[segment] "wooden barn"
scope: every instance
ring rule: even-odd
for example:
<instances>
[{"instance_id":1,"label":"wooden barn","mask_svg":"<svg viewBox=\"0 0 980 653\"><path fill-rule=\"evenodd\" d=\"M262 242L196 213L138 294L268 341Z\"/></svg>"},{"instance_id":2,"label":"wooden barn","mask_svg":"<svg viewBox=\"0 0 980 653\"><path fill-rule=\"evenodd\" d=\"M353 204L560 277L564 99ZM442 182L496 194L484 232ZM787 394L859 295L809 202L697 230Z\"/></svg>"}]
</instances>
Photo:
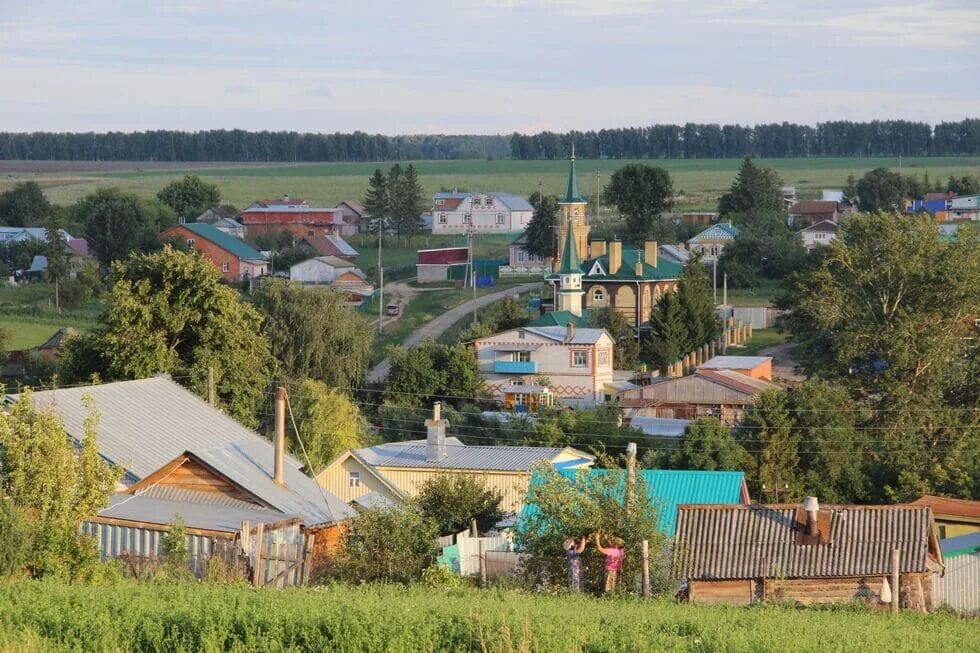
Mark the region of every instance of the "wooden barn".
<instances>
[{"instance_id":1,"label":"wooden barn","mask_svg":"<svg viewBox=\"0 0 980 653\"><path fill-rule=\"evenodd\" d=\"M689 601L701 603L749 604L761 601L791 601L803 604L862 601L880 605L890 603L896 590L901 608L925 611L934 608L933 574L943 568L942 554L933 530L933 518L931 508L911 505L873 506L845 505L820 506L815 498L809 497L803 505L685 505L679 506L674 555L675 573L686 581ZM897 589L892 574L897 572L899 580ZM894 561L897 549L897 570Z\"/></svg>"}]
</instances>

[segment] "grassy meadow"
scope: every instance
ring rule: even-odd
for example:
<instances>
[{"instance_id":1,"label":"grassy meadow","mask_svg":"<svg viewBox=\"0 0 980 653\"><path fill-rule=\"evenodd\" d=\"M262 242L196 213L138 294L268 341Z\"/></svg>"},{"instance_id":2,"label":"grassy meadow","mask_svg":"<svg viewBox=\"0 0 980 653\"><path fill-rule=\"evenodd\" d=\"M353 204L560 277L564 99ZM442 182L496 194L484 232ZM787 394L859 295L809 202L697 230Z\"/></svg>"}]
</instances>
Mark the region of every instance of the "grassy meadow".
<instances>
[{"instance_id":1,"label":"grassy meadow","mask_svg":"<svg viewBox=\"0 0 980 653\"><path fill-rule=\"evenodd\" d=\"M692 606L667 600L599 599L586 596L541 596L505 590L439 589L377 585L258 590L240 586L139 584L132 581L97 587L34 581L0 586L0 652L87 651L405 651L557 652L588 651L967 651L980 649L980 630L975 621L946 615L888 614L847 606L825 609L799 609L787 606L766 606L749 608Z\"/></svg>"},{"instance_id":2,"label":"grassy meadow","mask_svg":"<svg viewBox=\"0 0 980 653\"><path fill-rule=\"evenodd\" d=\"M378 167L387 168L391 163L340 163L204 166L188 163L185 169L141 169L138 162L126 171L116 162L106 165L106 171L93 171L89 162L64 162L62 170L45 167L45 172L37 172L25 164L25 172L19 172L15 162L7 163L0 178L0 192L20 181L34 179L43 186L51 202L68 204L99 187L116 186L151 198L161 187L189 171L219 185L224 201L243 208L257 199L288 194L310 200L314 204L332 206L345 199L363 199L369 175ZM537 189L556 194L563 190L567 172L567 161L452 160L415 162L427 194L446 188L512 192L526 197ZM787 185L795 185L802 196L817 196L821 188L842 188L850 172L858 176L875 167L900 168L898 158L873 157L863 158L759 159L762 164L776 168ZM669 170L680 198L679 209L713 209L719 196L730 184L740 164L740 159L700 159L696 160L645 160L640 162L663 166ZM906 157L900 162L903 173L928 174L931 179L980 174L980 157ZM632 160L579 160L578 166L580 190L591 199L596 193L596 171L603 186L612 172Z\"/></svg>"},{"instance_id":3,"label":"grassy meadow","mask_svg":"<svg viewBox=\"0 0 980 653\"><path fill-rule=\"evenodd\" d=\"M32 348L46 341L61 327L71 327L81 332L93 328L97 322L97 317L102 307L98 301L93 301L83 307L58 313L54 307L54 290L52 284L42 283L17 286L0 286L0 330L5 330L9 338L5 345L8 350L14 351Z\"/></svg>"}]
</instances>

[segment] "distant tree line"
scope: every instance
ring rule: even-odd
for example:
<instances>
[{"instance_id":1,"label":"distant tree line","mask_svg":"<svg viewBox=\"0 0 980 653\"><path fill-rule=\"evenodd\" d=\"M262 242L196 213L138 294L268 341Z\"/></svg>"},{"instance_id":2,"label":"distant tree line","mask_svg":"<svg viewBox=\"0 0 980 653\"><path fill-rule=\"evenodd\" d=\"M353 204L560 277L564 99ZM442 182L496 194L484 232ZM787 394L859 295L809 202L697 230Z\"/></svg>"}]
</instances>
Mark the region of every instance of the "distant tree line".
<instances>
[{"instance_id":1,"label":"distant tree line","mask_svg":"<svg viewBox=\"0 0 980 653\"><path fill-rule=\"evenodd\" d=\"M890 156L963 155L980 153L980 119L965 119L958 122L944 122L933 127L926 123L897 120L864 122L832 121L810 126L785 122L749 126L687 123L683 125L657 125L583 132L573 131L566 133L543 132L532 135L512 134L510 146L511 157L517 159L561 159L567 157L574 141L577 154L583 158L656 158L673 159L728 158L748 156L773 157L850 156Z\"/></svg>"},{"instance_id":2,"label":"distant tree line","mask_svg":"<svg viewBox=\"0 0 980 653\"><path fill-rule=\"evenodd\" d=\"M657 125L582 132L499 135L412 135L390 136L360 132L332 134L233 130L117 132L100 133L0 132L0 160L311 162L331 161L342 162L500 158L527 159L561 159L567 157L573 141L582 158L657 158L672 159L760 157L980 155L980 118L930 125L926 123L897 120L864 122L832 121L810 126L785 122L751 126L689 123L682 125Z\"/></svg>"},{"instance_id":3,"label":"distant tree line","mask_svg":"<svg viewBox=\"0 0 980 653\"><path fill-rule=\"evenodd\" d=\"M511 154L507 136L487 135L423 135L389 136L361 132L324 134L233 130L214 130L191 132L167 130L141 132L75 133L18 133L0 132L0 159L11 160L158 161L312 162L317 161L355 162L366 161L507 158Z\"/></svg>"}]
</instances>

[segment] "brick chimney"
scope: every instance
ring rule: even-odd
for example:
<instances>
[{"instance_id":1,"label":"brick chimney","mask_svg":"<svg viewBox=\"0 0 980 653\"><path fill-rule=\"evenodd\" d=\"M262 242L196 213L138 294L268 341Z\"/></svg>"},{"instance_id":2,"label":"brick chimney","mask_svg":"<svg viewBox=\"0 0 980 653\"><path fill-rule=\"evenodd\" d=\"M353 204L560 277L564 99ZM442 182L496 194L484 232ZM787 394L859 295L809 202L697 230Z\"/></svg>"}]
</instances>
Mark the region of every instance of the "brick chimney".
<instances>
[{"instance_id":1,"label":"brick chimney","mask_svg":"<svg viewBox=\"0 0 980 653\"><path fill-rule=\"evenodd\" d=\"M622 265L622 243L617 239L608 243L608 266L609 268L608 273L612 275L616 274Z\"/></svg>"},{"instance_id":2,"label":"brick chimney","mask_svg":"<svg viewBox=\"0 0 980 653\"><path fill-rule=\"evenodd\" d=\"M429 462L439 462L443 460L447 457L446 431L446 421L441 419L441 402L436 402L433 406L433 417L425 422L427 428L426 451L426 460Z\"/></svg>"},{"instance_id":3,"label":"brick chimney","mask_svg":"<svg viewBox=\"0 0 980 653\"><path fill-rule=\"evenodd\" d=\"M649 240L644 242L644 257L648 265L656 268L658 264L658 242Z\"/></svg>"},{"instance_id":4,"label":"brick chimney","mask_svg":"<svg viewBox=\"0 0 980 653\"><path fill-rule=\"evenodd\" d=\"M592 241L590 244L590 258L597 258L602 256L606 254L606 241Z\"/></svg>"}]
</instances>

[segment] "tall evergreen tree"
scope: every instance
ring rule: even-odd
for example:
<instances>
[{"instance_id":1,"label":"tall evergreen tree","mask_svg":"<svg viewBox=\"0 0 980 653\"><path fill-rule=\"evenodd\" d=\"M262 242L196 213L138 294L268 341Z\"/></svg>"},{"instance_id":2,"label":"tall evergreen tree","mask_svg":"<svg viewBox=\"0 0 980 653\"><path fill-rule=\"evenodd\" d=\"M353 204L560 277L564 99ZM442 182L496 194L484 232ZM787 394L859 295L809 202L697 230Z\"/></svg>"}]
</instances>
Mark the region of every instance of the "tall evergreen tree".
<instances>
[{"instance_id":1,"label":"tall evergreen tree","mask_svg":"<svg viewBox=\"0 0 980 653\"><path fill-rule=\"evenodd\" d=\"M399 164L395 164L389 174L388 186L391 199L391 210L396 232L400 235L409 238L419 233L422 227L421 216L427 205L424 194L424 190L413 165L409 164L402 173Z\"/></svg>"},{"instance_id":2,"label":"tall evergreen tree","mask_svg":"<svg viewBox=\"0 0 980 653\"><path fill-rule=\"evenodd\" d=\"M771 168L757 166L751 156L745 157L738 173L729 191L720 198L719 211L722 217L728 217L732 214L750 214L758 212L774 212L783 210L781 192L782 181L777 173Z\"/></svg>"},{"instance_id":3,"label":"tall evergreen tree","mask_svg":"<svg viewBox=\"0 0 980 653\"><path fill-rule=\"evenodd\" d=\"M391 202L389 194L388 180L380 168L377 168L369 179L369 185L364 198L364 206L366 211L381 225L391 215Z\"/></svg>"},{"instance_id":4,"label":"tall evergreen tree","mask_svg":"<svg viewBox=\"0 0 980 653\"><path fill-rule=\"evenodd\" d=\"M693 258L683 270L678 281L677 292L684 320L688 330L687 348L688 352L708 342L720 331L720 321L715 311L711 282L706 268L698 258Z\"/></svg>"},{"instance_id":5,"label":"tall evergreen tree","mask_svg":"<svg viewBox=\"0 0 980 653\"><path fill-rule=\"evenodd\" d=\"M528 199L534 210L534 214L525 231L526 237L525 251L533 255L543 257L554 257L556 245L555 230L558 223L558 209L557 199L553 196L544 196L537 191Z\"/></svg>"},{"instance_id":6,"label":"tall evergreen tree","mask_svg":"<svg viewBox=\"0 0 980 653\"><path fill-rule=\"evenodd\" d=\"M676 292L668 292L661 296L651 314L650 321L651 328L644 342L644 355L645 359L657 366L659 370L665 370L667 366L675 362L690 351L687 346L689 338L688 330L684 320L684 311Z\"/></svg>"}]
</instances>

